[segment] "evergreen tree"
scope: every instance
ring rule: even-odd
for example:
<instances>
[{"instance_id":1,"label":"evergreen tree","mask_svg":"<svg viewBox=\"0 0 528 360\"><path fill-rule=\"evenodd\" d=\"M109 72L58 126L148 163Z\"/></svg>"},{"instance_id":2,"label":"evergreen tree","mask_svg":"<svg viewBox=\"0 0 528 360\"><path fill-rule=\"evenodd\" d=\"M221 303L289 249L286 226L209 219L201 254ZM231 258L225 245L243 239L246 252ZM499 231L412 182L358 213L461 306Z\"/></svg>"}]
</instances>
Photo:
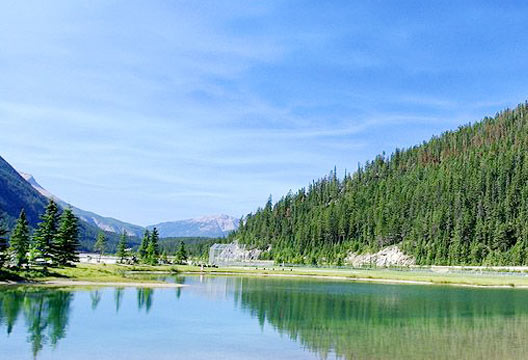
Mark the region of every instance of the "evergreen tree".
<instances>
[{"instance_id":1,"label":"evergreen tree","mask_svg":"<svg viewBox=\"0 0 528 360\"><path fill-rule=\"evenodd\" d=\"M184 242L182 241L181 240L179 248L176 254L176 262L180 264L184 263L187 259L188 257Z\"/></svg>"},{"instance_id":2,"label":"evergreen tree","mask_svg":"<svg viewBox=\"0 0 528 360\"><path fill-rule=\"evenodd\" d=\"M159 259L159 234L156 228L154 227L150 235L150 237L149 242L147 246L146 257L146 262L152 265L154 265L158 263Z\"/></svg>"},{"instance_id":3,"label":"evergreen tree","mask_svg":"<svg viewBox=\"0 0 528 360\"><path fill-rule=\"evenodd\" d=\"M94 246L94 251L95 251L100 254L99 255L99 263L107 248L107 240L105 235L103 232L99 232L97 239Z\"/></svg>"},{"instance_id":4,"label":"evergreen tree","mask_svg":"<svg viewBox=\"0 0 528 360\"><path fill-rule=\"evenodd\" d=\"M147 257L147 248L150 242L150 232L147 230L145 230L140 246L138 250L138 256L140 261L145 261Z\"/></svg>"},{"instance_id":5,"label":"evergreen tree","mask_svg":"<svg viewBox=\"0 0 528 360\"><path fill-rule=\"evenodd\" d=\"M55 202L51 198L44 213L41 217L41 221L38 225L33 238L34 261L41 261L47 264L54 261L57 250L54 246L54 240L57 234L59 219L59 210Z\"/></svg>"},{"instance_id":6,"label":"evergreen tree","mask_svg":"<svg viewBox=\"0 0 528 360\"><path fill-rule=\"evenodd\" d=\"M13 256L14 260L15 266L19 268L28 263L28 254L30 243L30 235L28 222L26 216L25 210L22 209L19 216L14 229L12 233L10 244L10 251Z\"/></svg>"},{"instance_id":7,"label":"evergreen tree","mask_svg":"<svg viewBox=\"0 0 528 360\"><path fill-rule=\"evenodd\" d=\"M122 263L125 263L127 259L128 254L127 253L127 235L126 230L124 230L122 235L121 236L117 246L116 256L117 256L119 260L118 261Z\"/></svg>"},{"instance_id":8,"label":"evergreen tree","mask_svg":"<svg viewBox=\"0 0 528 360\"><path fill-rule=\"evenodd\" d=\"M0 219L0 268L1 268L5 266L9 259L9 254L8 249L9 245L8 240L8 234L9 232L3 220L4 219Z\"/></svg>"},{"instance_id":9,"label":"evergreen tree","mask_svg":"<svg viewBox=\"0 0 528 360\"><path fill-rule=\"evenodd\" d=\"M79 254L78 249L80 245L78 238L79 238L78 221L77 217L72 212L71 208L65 209L60 218L60 225L56 236L55 236L53 244L56 251L55 261L57 265L69 266L79 261Z\"/></svg>"}]
</instances>

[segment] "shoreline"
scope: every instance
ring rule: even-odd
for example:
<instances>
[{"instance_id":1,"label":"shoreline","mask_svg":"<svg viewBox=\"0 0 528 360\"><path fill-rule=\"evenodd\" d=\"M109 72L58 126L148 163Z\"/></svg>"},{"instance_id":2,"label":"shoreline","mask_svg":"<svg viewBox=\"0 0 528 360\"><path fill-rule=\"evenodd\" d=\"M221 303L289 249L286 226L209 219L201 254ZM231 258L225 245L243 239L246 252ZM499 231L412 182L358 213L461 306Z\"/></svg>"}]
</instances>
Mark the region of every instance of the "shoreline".
<instances>
[{"instance_id":1,"label":"shoreline","mask_svg":"<svg viewBox=\"0 0 528 360\"><path fill-rule=\"evenodd\" d=\"M20 285L25 286L52 286L56 287L81 286L147 287L156 288L177 288L183 285L163 281L154 276L193 275L263 277L321 279L386 284L421 285L437 285L482 288L528 289L528 273L509 273L479 269L463 271L459 268L451 268L443 267L441 271L434 268L420 270L414 269L388 268L358 269L342 269L299 267L281 267L263 268L250 266L204 267L189 265L159 265L155 266L135 265L81 264L70 268L57 268L43 276L35 276L22 272L12 272L10 277L5 275L0 282L0 286Z\"/></svg>"},{"instance_id":2,"label":"shoreline","mask_svg":"<svg viewBox=\"0 0 528 360\"><path fill-rule=\"evenodd\" d=\"M120 287L151 288L180 288L188 285L164 282L118 282L110 281L106 282L102 281L88 281L66 280L59 279L61 280L33 281L0 281L0 286L30 286L53 287L75 287L79 286L94 287Z\"/></svg>"},{"instance_id":3,"label":"shoreline","mask_svg":"<svg viewBox=\"0 0 528 360\"><path fill-rule=\"evenodd\" d=\"M223 276L244 276L267 277L278 277L299 278L328 280L336 280L357 282L370 283L392 284L411 285L422 285L445 286L466 287L488 289L528 289L528 285L499 284L489 285L484 285L467 283L447 282L441 282L422 280L414 280L374 278L362 277L340 276L333 276L301 274L279 274L263 273L223 272L205 273L187 272L181 274L196 275L208 275L212 276L216 275Z\"/></svg>"},{"instance_id":4,"label":"shoreline","mask_svg":"<svg viewBox=\"0 0 528 360\"><path fill-rule=\"evenodd\" d=\"M468 283L446 282L440 282L421 280L408 280L402 279L380 278L357 277L345 276L330 276L311 274L289 274L267 273L231 272L199 272L190 271L181 273L183 275L189 275L228 276L263 277L261 278L270 277L303 278L308 279L335 280L368 283L393 284L412 285L445 286L461 287L482 288L520 289L528 289L528 285L497 284L489 285L474 284Z\"/></svg>"},{"instance_id":5,"label":"shoreline","mask_svg":"<svg viewBox=\"0 0 528 360\"><path fill-rule=\"evenodd\" d=\"M188 274L217 275L272 277L287 277L308 278L377 283L421 285L438 285L464 287L485 288L520 289L528 289L528 273L506 273L489 269L470 269L463 271L459 268L452 268L442 267L442 271L432 268L420 270L412 269L390 268L358 269L304 268L256 268L234 267L204 268L202 272L199 267L181 266L179 272Z\"/></svg>"}]
</instances>

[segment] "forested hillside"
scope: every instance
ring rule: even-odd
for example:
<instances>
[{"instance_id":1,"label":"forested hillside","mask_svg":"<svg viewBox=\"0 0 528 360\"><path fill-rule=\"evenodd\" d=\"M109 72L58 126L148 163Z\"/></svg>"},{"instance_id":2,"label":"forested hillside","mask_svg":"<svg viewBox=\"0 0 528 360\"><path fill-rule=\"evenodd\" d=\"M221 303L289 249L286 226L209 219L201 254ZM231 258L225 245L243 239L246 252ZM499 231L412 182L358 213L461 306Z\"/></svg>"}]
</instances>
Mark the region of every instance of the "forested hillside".
<instances>
[{"instance_id":1,"label":"forested hillside","mask_svg":"<svg viewBox=\"0 0 528 360\"><path fill-rule=\"evenodd\" d=\"M467 125L433 138L421 145L403 150L398 149L390 156L380 155L343 179L338 179L334 172L295 193L289 193L275 204L270 201L254 214L249 214L236 232L230 234L230 239L268 250L263 255L280 262L313 263L342 263L348 252L373 251L392 244L398 244L407 253L415 256L418 264L528 264L528 102L512 110L507 110L473 125Z\"/></svg>"},{"instance_id":2,"label":"forested hillside","mask_svg":"<svg viewBox=\"0 0 528 360\"><path fill-rule=\"evenodd\" d=\"M216 243L221 243L226 242L226 238L217 238L195 237L174 237L172 238L161 238L159 245L161 251L170 254L176 254L181 245L182 241L184 243L187 253L190 257L207 258L210 246Z\"/></svg>"}]
</instances>

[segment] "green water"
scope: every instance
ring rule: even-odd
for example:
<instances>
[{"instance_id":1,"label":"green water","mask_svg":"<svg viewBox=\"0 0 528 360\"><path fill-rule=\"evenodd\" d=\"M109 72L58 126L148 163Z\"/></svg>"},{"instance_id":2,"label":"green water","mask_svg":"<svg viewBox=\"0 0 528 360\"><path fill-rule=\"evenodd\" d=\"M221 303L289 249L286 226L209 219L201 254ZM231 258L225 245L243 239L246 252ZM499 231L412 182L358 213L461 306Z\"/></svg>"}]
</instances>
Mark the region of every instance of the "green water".
<instances>
[{"instance_id":1,"label":"green water","mask_svg":"<svg viewBox=\"0 0 528 360\"><path fill-rule=\"evenodd\" d=\"M478 289L431 286L366 284L345 282L298 279L187 276L167 279L184 283L187 287L176 289L130 289L107 288L87 290L55 290L39 288L0 288L0 359L228 359L503 359L526 359L528 351L528 290Z\"/></svg>"}]
</instances>

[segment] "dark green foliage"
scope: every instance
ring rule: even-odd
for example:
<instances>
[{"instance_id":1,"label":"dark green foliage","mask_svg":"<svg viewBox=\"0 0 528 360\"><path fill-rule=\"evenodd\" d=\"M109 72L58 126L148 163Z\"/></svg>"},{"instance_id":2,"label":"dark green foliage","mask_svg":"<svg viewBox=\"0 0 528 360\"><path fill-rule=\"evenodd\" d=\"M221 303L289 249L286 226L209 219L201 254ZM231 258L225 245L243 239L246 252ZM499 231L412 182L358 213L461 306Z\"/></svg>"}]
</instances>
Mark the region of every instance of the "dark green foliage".
<instances>
[{"instance_id":1,"label":"dark green foliage","mask_svg":"<svg viewBox=\"0 0 528 360\"><path fill-rule=\"evenodd\" d=\"M216 243L226 243L229 241L225 238L215 238L193 237L179 237L175 238L162 238L160 241L160 248L168 254L175 255L180 247L180 243L183 242L185 245L186 250L189 257L207 259L210 246Z\"/></svg>"},{"instance_id":2,"label":"dark green foliage","mask_svg":"<svg viewBox=\"0 0 528 360\"><path fill-rule=\"evenodd\" d=\"M58 231L59 215L59 210L56 204L53 200L50 200L46 208L45 212L41 217L41 221L38 225L37 229L34 234L32 247L35 252L34 261L46 263L56 262L57 249L54 241Z\"/></svg>"},{"instance_id":3,"label":"dark green foliage","mask_svg":"<svg viewBox=\"0 0 528 360\"><path fill-rule=\"evenodd\" d=\"M126 262L128 256L127 251L127 235L126 231L124 231L120 238L120 240L117 247L116 255L119 259L119 262L123 263Z\"/></svg>"},{"instance_id":4,"label":"dark green foliage","mask_svg":"<svg viewBox=\"0 0 528 360\"><path fill-rule=\"evenodd\" d=\"M79 239L78 220L70 208L66 208L60 218L60 225L56 236L53 242L56 256L55 257L55 261L57 265L64 265L68 266L79 261Z\"/></svg>"},{"instance_id":5,"label":"dark green foliage","mask_svg":"<svg viewBox=\"0 0 528 360\"><path fill-rule=\"evenodd\" d=\"M147 230L145 230L141 243L138 250L138 256L141 261L145 261L147 258L147 250L150 240L150 232Z\"/></svg>"},{"instance_id":6,"label":"dark green foliage","mask_svg":"<svg viewBox=\"0 0 528 360\"><path fill-rule=\"evenodd\" d=\"M105 233L101 232L97 235L97 239L94 246L94 251L95 251L100 254L99 255L99 261L107 249L107 241Z\"/></svg>"},{"instance_id":7,"label":"dark green foliage","mask_svg":"<svg viewBox=\"0 0 528 360\"><path fill-rule=\"evenodd\" d=\"M30 236L29 227L25 212L26 211L22 210L17 221L14 229L11 236L10 243L10 251L13 255L14 261L15 266L19 268L27 264L28 261L27 254L29 250L30 242Z\"/></svg>"},{"instance_id":8,"label":"dark green foliage","mask_svg":"<svg viewBox=\"0 0 528 360\"><path fill-rule=\"evenodd\" d=\"M528 103L485 119L477 124L464 126L406 150L397 149L391 156L380 155L343 179L338 179L335 171L294 194L290 192L274 205L269 200L264 208L246 217L238 230L228 238L265 250L263 256L280 262L319 263L340 263L349 251L376 250L392 244L399 244L404 251L414 256L419 264L507 264L528 265L526 246L528 236Z\"/></svg>"},{"instance_id":9,"label":"dark green foliage","mask_svg":"<svg viewBox=\"0 0 528 360\"><path fill-rule=\"evenodd\" d=\"M9 255L8 248L9 247L8 234L9 232L6 225L4 223L3 219L0 219L0 268L4 267L9 259Z\"/></svg>"},{"instance_id":10,"label":"dark green foliage","mask_svg":"<svg viewBox=\"0 0 528 360\"><path fill-rule=\"evenodd\" d=\"M150 236L146 251L146 255L145 262L149 264L154 265L158 263L159 259L159 234L156 228L154 227L150 235Z\"/></svg>"},{"instance_id":11,"label":"dark green foliage","mask_svg":"<svg viewBox=\"0 0 528 360\"><path fill-rule=\"evenodd\" d=\"M179 248L175 256L175 259L177 263L184 263L188 258L187 252L185 247L185 243L182 241L181 240Z\"/></svg>"}]
</instances>

